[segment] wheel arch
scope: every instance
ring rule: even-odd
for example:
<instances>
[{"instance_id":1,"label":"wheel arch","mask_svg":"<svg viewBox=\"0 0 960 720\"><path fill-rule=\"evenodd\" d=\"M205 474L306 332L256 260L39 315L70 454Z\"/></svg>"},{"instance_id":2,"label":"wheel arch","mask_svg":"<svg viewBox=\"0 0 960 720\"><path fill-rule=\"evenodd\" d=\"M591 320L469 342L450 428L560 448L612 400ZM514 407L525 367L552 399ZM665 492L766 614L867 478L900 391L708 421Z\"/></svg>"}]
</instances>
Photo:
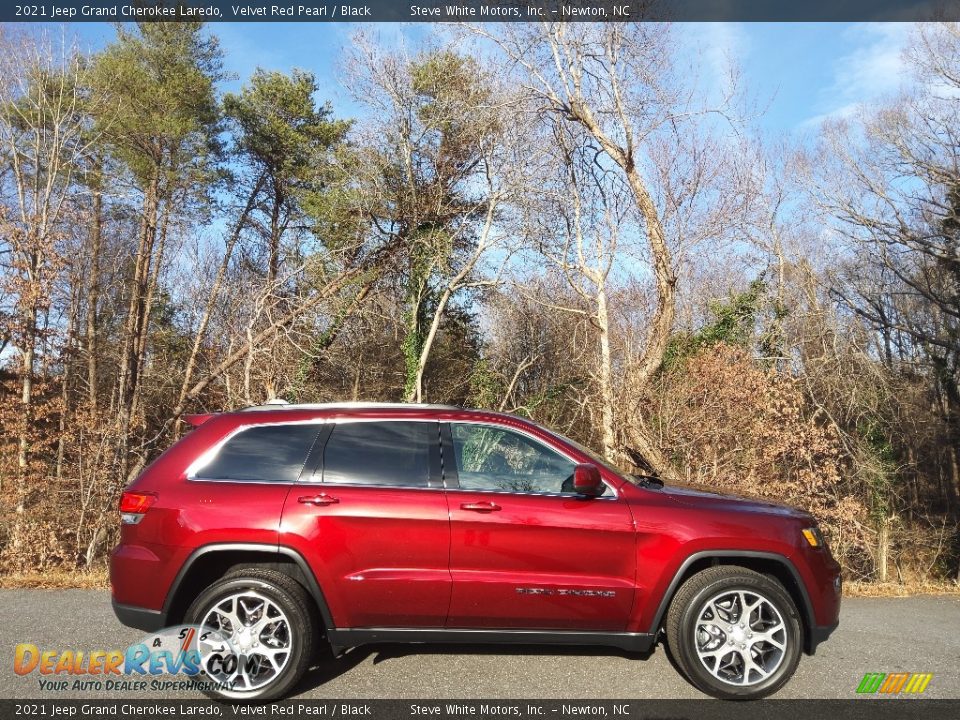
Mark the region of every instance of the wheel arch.
<instances>
[{"instance_id":1,"label":"wheel arch","mask_svg":"<svg viewBox=\"0 0 960 720\"><path fill-rule=\"evenodd\" d=\"M813 607L806 589L798 570L790 559L778 553L758 551L732 550L707 550L691 554L685 559L674 575L659 605L650 627L650 632L656 634L661 630L669 607L677 591L686 580L702 570L719 565L740 566L774 578L784 587L799 611L804 640L804 652L811 655L814 647L813 632L816 622Z\"/></svg>"},{"instance_id":2,"label":"wheel arch","mask_svg":"<svg viewBox=\"0 0 960 720\"><path fill-rule=\"evenodd\" d=\"M328 605L314 574L301 554L289 547L254 543L217 543L199 547L190 554L178 572L167 594L162 610L168 625L181 622L187 609L195 597L216 578L222 577L235 567L261 567L273 569L286 574L303 586L313 601L320 619L325 629L334 628Z\"/></svg>"}]
</instances>

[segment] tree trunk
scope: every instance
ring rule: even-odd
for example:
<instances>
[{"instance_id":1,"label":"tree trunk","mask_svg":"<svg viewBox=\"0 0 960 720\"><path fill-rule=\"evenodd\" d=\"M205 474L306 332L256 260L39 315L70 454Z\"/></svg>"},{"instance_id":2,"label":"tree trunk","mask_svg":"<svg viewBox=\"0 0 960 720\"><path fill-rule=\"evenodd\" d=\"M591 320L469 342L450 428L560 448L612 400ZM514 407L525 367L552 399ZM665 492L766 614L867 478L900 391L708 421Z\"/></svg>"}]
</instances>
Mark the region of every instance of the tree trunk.
<instances>
[{"instance_id":1,"label":"tree trunk","mask_svg":"<svg viewBox=\"0 0 960 720\"><path fill-rule=\"evenodd\" d=\"M130 285L130 295L121 356L118 395L118 442L116 464L118 482L125 482L129 465L130 434L134 407L139 383L138 370L140 366L138 348L146 305L147 288L157 231L157 219L159 200L159 168L144 193L140 238L134 265L134 276Z\"/></svg>"},{"instance_id":2,"label":"tree trunk","mask_svg":"<svg viewBox=\"0 0 960 720\"><path fill-rule=\"evenodd\" d=\"M639 367L635 369L635 377L642 384L646 384L662 363L673 327L675 315L677 278L673 266L671 254L657 210L631 159L624 169L638 206L645 220L648 243L652 254L657 293L656 309L647 336L647 342Z\"/></svg>"},{"instance_id":3,"label":"tree trunk","mask_svg":"<svg viewBox=\"0 0 960 720\"><path fill-rule=\"evenodd\" d=\"M275 187L273 202L271 213L270 236L268 240L268 272L267 277L268 285L272 286L278 277L279 271L279 262L281 231L280 224L280 215L284 201L282 191Z\"/></svg>"},{"instance_id":4,"label":"tree trunk","mask_svg":"<svg viewBox=\"0 0 960 720\"><path fill-rule=\"evenodd\" d=\"M610 343L610 330L605 286L601 285L598 290L597 297L597 314L596 319L600 337L600 357L599 380L601 399L601 438L605 457L611 462L617 465L620 455L616 437L614 421L614 399L612 371L612 363Z\"/></svg>"},{"instance_id":5,"label":"tree trunk","mask_svg":"<svg viewBox=\"0 0 960 720\"><path fill-rule=\"evenodd\" d=\"M97 311L98 307L100 283L100 259L102 243L102 193L98 184L93 187L92 220L90 235L90 264L88 280L86 326L88 402L91 412L96 412L98 403L98 373L99 355Z\"/></svg>"},{"instance_id":6,"label":"tree trunk","mask_svg":"<svg viewBox=\"0 0 960 720\"><path fill-rule=\"evenodd\" d=\"M413 380L405 398L405 402L423 402L423 378L427 362L448 302L453 290L449 287L443 291L434 314L427 335L423 338L415 369Z\"/></svg>"},{"instance_id":7,"label":"tree trunk","mask_svg":"<svg viewBox=\"0 0 960 720\"><path fill-rule=\"evenodd\" d=\"M889 530L889 524L887 520L882 519L878 530L877 545L876 568L876 573L877 579L881 582L887 582L888 576Z\"/></svg>"},{"instance_id":8,"label":"tree trunk","mask_svg":"<svg viewBox=\"0 0 960 720\"><path fill-rule=\"evenodd\" d=\"M658 445L650 436L649 430L644 426L634 425L629 428L629 444L626 448L627 453L635 465L644 472L648 472L656 475L666 482L680 482L681 478L676 472L666 455L661 451Z\"/></svg>"},{"instance_id":9,"label":"tree trunk","mask_svg":"<svg viewBox=\"0 0 960 720\"><path fill-rule=\"evenodd\" d=\"M21 383L21 419L23 424L18 441L18 458L17 463L18 471L16 513L23 513L25 509L30 448L30 434L33 421L34 407L33 398L34 374L37 334L37 316L38 312L35 298L31 297L23 316L24 345L21 368L22 376ZM37 281L42 260L39 253L30 253L28 279L32 287Z\"/></svg>"},{"instance_id":10,"label":"tree trunk","mask_svg":"<svg viewBox=\"0 0 960 720\"><path fill-rule=\"evenodd\" d=\"M246 357L250 347L259 346L283 328L293 322L305 312L337 293L363 273L364 268L355 268L342 273L300 306L292 309L255 335L251 337L239 347L231 352L202 378L195 383L186 394L183 400L172 409L160 434L162 434L180 418L185 411L187 404L195 398L224 373Z\"/></svg>"},{"instance_id":11,"label":"tree trunk","mask_svg":"<svg viewBox=\"0 0 960 720\"><path fill-rule=\"evenodd\" d=\"M407 402L421 402L423 392L417 389L420 361L423 354L425 338L423 330L426 320L425 304L428 291L428 282L429 272L420 266L421 260L415 257L411 263L411 275L407 292L407 315L403 351L405 367L404 398ZM434 318L439 319L436 312Z\"/></svg>"},{"instance_id":12,"label":"tree trunk","mask_svg":"<svg viewBox=\"0 0 960 720\"><path fill-rule=\"evenodd\" d=\"M261 175L248 197L246 204L227 241L223 256L213 283L210 289L208 299L195 336L184 372L177 404L182 404L188 392L201 347L206 335L206 331L231 260L233 251L254 207L266 177Z\"/></svg>"},{"instance_id":13,"label":"tree trunk","mask_svg":"<svg viewBox=\"0 0 960 720\"><path fill-rule=\"evenodd\" d=\"M673 267L673 260L659 213L636 166L631 145L623 147L612 140L597 121L589 107L578 99L573 99L569 107L570 116L590 132L606 153L624 172L637 207L644 219L647 241L652 257L657 299L642 355L630 372L632 383L642 389L661 365L668 345L675 318L677 277ZM643 462L665 479L675 476L672 467L649 439L641 417L632 432L636 441L632 450L644 454L646 458Z\"/></svg>"},{"instance_id":14,"label":"tree trunk","mask_svg":"<svg viewBox=\"0 0 960 720\"><path fill-rule=\"evenodd\" d=\"M26 489L26 479L29 462L29 435L33 418L33 370L35 354L36 320L36 312L33 308L27 315L27 325L25 335L25 346L22 358L21 415L23 425L18 442L18 474L16 512L23 513L25 509Z\"/></svg>"},{"instance_id":15,"label":"tree trunk","mask_svg":"<svg viewBox=\"0 0 960 720\"><path fill-rule=\"evenodd\" d=\"M166 203L159 221L158 236L156 247L151 259L151 271L148 276L141 319L135 345L135 357L137 382L133 389L131 404L131 413L133 418L139 416L143 385L141 380L144 372L152 310L156 292L158 285L168 233L170 204Z\"/></svg>"},{"instance_id":16,"label":"tree trunk","mask_svg":"<svg viewBox=\"0 0 960 720\"><path fill-rule=\"evenodd\" d=\"M72 288L70 306L67 325L65 329L66 341L63 357L63 373L61 381L61 405L58 423L58 434L55 476L59 481L62 477L63 465L66 451L67 431L70 419L70 394L74 371L75 328L79 312L79 283L72 278L70 284Z\"/></svg>"}]
</instances>

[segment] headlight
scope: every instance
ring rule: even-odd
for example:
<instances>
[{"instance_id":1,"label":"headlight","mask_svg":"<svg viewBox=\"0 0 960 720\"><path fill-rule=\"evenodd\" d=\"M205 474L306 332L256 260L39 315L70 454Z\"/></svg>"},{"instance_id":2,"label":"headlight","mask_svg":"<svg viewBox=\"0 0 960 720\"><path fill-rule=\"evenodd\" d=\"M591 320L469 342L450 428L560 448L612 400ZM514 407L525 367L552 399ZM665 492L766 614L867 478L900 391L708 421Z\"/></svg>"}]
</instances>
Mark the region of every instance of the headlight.
<instances>
[{"instance_id":1,"label":"headlight","mask_svg":"<svg viewBox=\"0 0 960 720\"><path fill-rule=\"evenodd\" d=\"M820 548L824 547L824 541L822 535L817 527L802 529L802 533L805 539L810 546L816 548Z\"/></svg>"}]
</instances>

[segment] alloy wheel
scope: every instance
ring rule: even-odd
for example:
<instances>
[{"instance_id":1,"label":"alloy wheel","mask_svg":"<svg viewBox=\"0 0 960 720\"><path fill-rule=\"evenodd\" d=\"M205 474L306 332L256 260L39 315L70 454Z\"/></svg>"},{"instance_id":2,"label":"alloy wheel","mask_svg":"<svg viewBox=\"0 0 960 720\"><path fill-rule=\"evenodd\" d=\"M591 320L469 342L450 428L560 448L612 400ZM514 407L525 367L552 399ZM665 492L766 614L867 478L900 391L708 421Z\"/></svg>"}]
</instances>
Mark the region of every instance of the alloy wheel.
<instances>
[{"instance_id":1,"label":"alloy wheel","mask_svg":"<svg viewBox=\"0 0 960 720\"><path fill-rule=\"evenodd\" d=\"M695 650L701 663L714 677L724 683L741 687L755 685L764 681L777 671L787 654L788 634L786 625L780 611L768 597L754 591L742 590L726 590L712 597L703 604L698 612L694 637Z\"/></svg>"},{"instance_id":2,"label":"alloy wheel","mask_svg":"<svg viewBox=\"0 0 960 720\"><path fill-rule=\"evenodd\" d=\"M274 681L283 671L290 660L294 642L290 621L278 604L264 595L252 590L245 590L217 600L204 615L201 624L205 629L214 631L224 638L226 646L233 650L227 657L213 653L202 654L201 667L213 681L229 689L229 694L240 696L260 690Z\"/></svg>"}]
</instances>

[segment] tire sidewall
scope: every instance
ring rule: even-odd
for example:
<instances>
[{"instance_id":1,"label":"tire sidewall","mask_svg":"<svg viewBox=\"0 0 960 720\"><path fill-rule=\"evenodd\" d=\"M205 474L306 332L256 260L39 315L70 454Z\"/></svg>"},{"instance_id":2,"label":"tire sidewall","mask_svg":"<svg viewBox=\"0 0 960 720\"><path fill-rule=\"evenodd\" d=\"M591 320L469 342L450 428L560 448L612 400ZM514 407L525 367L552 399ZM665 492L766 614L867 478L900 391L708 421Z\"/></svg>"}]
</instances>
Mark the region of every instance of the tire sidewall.
<instances>
[{"instance_id":1,"label":"tire sidewall","mask_svg":"<svg viewBox=\"0 0 960 720\"><path fill-rule=\"evenodd\" d=\"M679 632L682 663L693 683L704 692L717 698L747 700L765 697L777 691L792 677L800 658L802 642L802 629L797 610L790 596L778 585L763 578L737 577L727 577L709 584L694 595L683 610ZM738 590L762 595L775 606L784 621L787 634L787 649L781 664L772 675L760 683L743 687L727 684L714 677L704 666L696 651L696 628L699 610L708 599L722 592L733 592Z\"/></svg>"},{"instance_id":2,"label":"tire sidewall","mask_svg":"<svg viewBox=\"0 0 960 720\"><path fill-rule=\"evenodd\" d=\"M187 622L199 626L206 615L220 599L244 590L252 590L269 598L280 606L290 623L291 654L281 673L269 684L251 693L236 693L209 688L214 681L204 672L196 677L205 686L201 688L205 694L219 700L262 702L284 695L300 677L297 668L303 664L303 653L308 652L309 644L305 636L309 627L309 618L304 618L298 605L286 590L259 578L234 577L215 584L203 591L191 605L186 614Z\"/></svg>"}]
</instances>

